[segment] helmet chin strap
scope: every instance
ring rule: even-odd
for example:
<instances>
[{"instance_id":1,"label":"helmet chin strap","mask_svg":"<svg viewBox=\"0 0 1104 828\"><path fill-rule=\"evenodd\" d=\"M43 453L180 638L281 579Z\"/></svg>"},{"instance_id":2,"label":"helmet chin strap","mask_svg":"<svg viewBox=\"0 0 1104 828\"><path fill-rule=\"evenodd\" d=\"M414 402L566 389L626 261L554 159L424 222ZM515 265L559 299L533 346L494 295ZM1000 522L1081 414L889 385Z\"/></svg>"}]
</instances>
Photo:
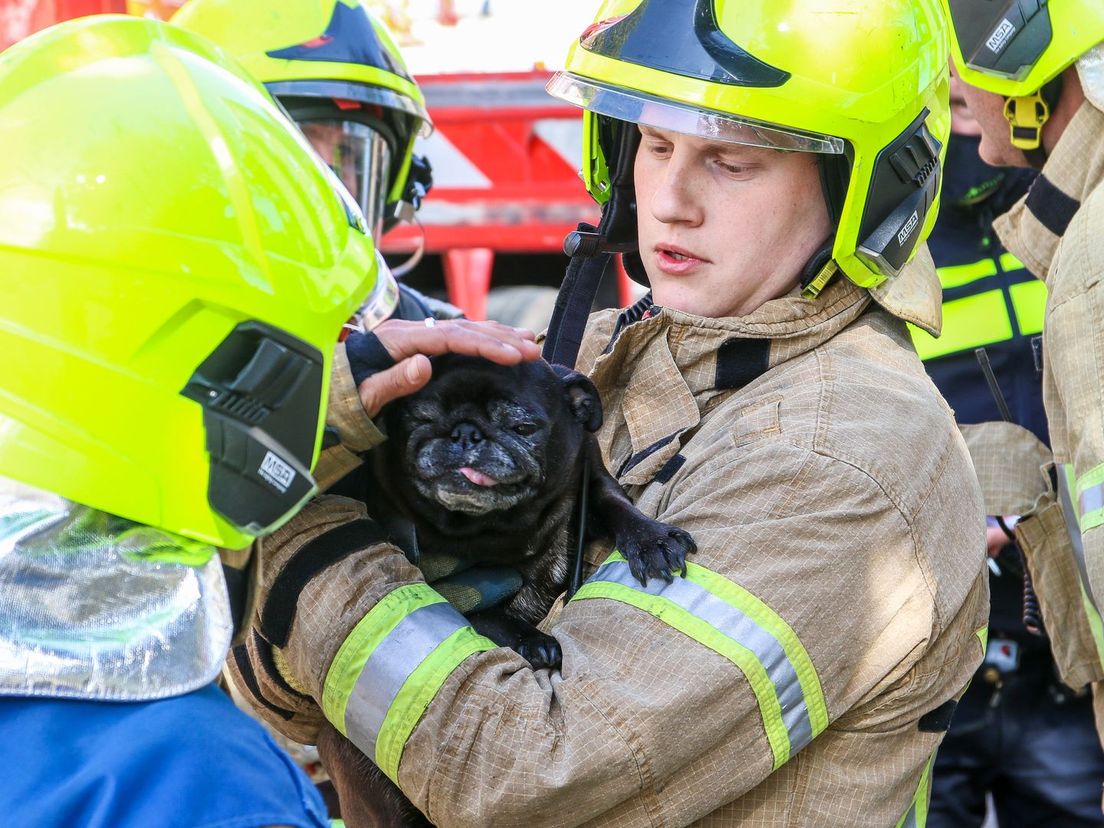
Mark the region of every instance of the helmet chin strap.
<instances>
[{"instance_id":1,"label":"helmet chin strap","mask_svg":"<svg viewBox=\"0 0 1104 828\"><path fill-rule=\"evenodd\" d=\"M1059 100L1062 88L1062 76L1060 74L1031 95L1005 97L1004 115L1009 124L1011 144L1022 152L1033 168L1041 169L1046 162L1047 154L1042 144L1042 136L1044 128Z\"/></svg>"},{"instance_id":2,"label":"helmet chin strap","mask_svg":"<svg viewBox=\"0 0 1104 828\"><path fill-rule=\"evenodd\" d=\"M815 299L839 269L832 255L835 237L834 233L818 250L817 249L802 268L800 282L802 298Z\"/></svg>"},{"instance_id":3,"label":"helmet chin strap","mask_svg":"<svg viewBox=\"0 0 1104 828\"><path fill-rule=\"evenodd\" d=\"M822 193L831 226L837 229L847 189L850 169L846 156L819 155L818 160L818 167ZM832 256L835 238L835 229L826 242L814 252L802 268L800 282L802 298L815 299L839 269Z\"/></svg>"},{"instance_id":4,"label":"helmet chin strap","mask_svg":"<svg viewBox=\"0 0 1104 828\"><path fill-rule=\"evenodd\" d=\"M615 158L608 159L610 171L610 196L603 208L598 227L583 222L565 238L564 249L570 260L548 328L542 354L547 362L574 368L589 315L602 280L613 263L615 254L624 254L627 268L640 272L639 264L633 176L633 166L640 133L634 123L620 125Z\"/></svg>"}]
</instances>

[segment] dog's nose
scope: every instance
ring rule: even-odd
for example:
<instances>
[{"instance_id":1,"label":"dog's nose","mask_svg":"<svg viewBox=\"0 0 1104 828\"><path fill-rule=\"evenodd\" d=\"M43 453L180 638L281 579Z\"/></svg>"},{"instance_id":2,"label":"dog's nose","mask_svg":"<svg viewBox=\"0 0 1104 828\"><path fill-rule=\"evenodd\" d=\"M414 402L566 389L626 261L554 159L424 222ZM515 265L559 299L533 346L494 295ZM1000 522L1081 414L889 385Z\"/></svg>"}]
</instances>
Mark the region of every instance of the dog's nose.
<instances>
[{"instance_id":1,"label":"dog's nose","mask_svg":"<svg viewBox=\"0 0 1104 828\"><path fill-rule=\"evenodd\" d=\"M473 424L466 422L462 422L455 426L452 432L451 437L454 443L458 443L465 449L477 444L483 440L483 436L480 430Z\"/></svg>"}]
</instances>

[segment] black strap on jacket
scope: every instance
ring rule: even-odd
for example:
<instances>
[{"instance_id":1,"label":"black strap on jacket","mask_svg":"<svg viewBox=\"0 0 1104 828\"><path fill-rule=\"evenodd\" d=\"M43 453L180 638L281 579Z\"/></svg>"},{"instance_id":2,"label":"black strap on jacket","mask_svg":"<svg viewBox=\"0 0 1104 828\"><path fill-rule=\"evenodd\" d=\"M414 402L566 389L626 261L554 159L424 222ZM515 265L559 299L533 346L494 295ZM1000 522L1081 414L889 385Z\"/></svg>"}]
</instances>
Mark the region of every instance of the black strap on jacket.
<instances>
[{"instance_id":1,"label":"black strap on jacket","mask_svg":"<svg viewBox=\"0 0 1104 828\"><path fill-rule=\"evenodd\" d=\"M588 317L602 281L617 253L635 254L637 243L633 166L640 135L635 125L605 119L601 127L611 132L605 146L614 151L607 161L610 165L610 196L603 208L598 227L582 222L564 241L564 251L571 259L561 286L547 332L542 354L547 362L574 368Z\"/></svg>"},{"instance_id":2,"label":"black strap on jacket","mask_svg":"<svg viewBox=\"0 0 1104 828\"><path fill-rule=\"evenodd\" d=\"M567 251L571 257L548 328L542 354L547 362L574 368L589 314L602 280L613 261L613 255L599 250L600 238L595 227L582 222L564 245L574 244L575 251Z\"/></svg>"},{"instance_id":3,"label":"black strap on jacket","mask_svg":"<svg viewBox=\"0 0 1104 828\"><path fill-rule=\"evenodd\" d=\"M271 583L267 599L260 614L259 627L263 638L273 646L282 647L286 645L295 614L297 600L304 587L320 572L348 556L373 544L387 541L387 535L377 522L361 519L331 529L308 542L288 561Z\"/></svg>"},{"instance_id":4,"label":"black strap on jacket","mask_svg":"<svg viewBox=\"0 0 1104 828\"><path fill-rule=\"evenodd\" d=\"M1025 207L1044 227L1056 236L1062 237L1081 205L1079 201L1061 190L1044 175L1040 174L1033 183L1026 198Z\"/></svg>"}]
</instances>

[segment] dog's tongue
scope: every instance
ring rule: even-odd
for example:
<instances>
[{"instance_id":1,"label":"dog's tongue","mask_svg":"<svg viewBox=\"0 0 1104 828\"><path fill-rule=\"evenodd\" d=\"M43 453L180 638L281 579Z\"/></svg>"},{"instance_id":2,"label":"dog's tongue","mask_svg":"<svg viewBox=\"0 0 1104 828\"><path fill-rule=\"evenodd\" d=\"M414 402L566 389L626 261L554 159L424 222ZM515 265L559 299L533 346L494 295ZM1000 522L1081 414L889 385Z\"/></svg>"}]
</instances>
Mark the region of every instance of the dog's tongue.
<instances>
[{"instance_id":1,"label":"dog's tongue","mask_svg":"<svg viewBox=\"0 0 1104 828\"><path fill-rule=\"evenodd\" d=\"M492 487L498 485L498 481L489 476L469 467L462 467L458 470L472 483L479 486L488 487Z\"/></svg>"}]
</instances>

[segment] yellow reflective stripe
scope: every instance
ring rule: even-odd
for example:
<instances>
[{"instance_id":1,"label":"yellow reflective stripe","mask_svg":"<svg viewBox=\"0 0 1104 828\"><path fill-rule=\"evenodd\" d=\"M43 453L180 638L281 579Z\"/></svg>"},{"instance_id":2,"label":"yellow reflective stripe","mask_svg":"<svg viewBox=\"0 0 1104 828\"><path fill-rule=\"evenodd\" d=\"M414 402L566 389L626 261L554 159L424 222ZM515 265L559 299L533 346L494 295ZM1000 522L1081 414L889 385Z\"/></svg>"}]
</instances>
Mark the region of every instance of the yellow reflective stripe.
<instances>
[{"instance_id":1,"label":"yellow reflective stripe","mask_svg":"<svg viewBox=\"0 0 1104 828\"><path fill-rule=\"evenodd\" d=\"M473 627L462 627L447 638L410 674L390 706L379 732L375 757L376 764L395 784L403 750L414 728L447 679L461 663L474 654L497 648L495 643L477 633Z\"/></svg>"},{"instance_id":2,"label":"yellow reflective stripe","mask_svg":"<svg viewBox=\"0 0 1104 828\"><path fill-rule=\"evenodd\" d=\"M1012 253L1007 252L1000 255L999 262L1002 270L1006 273L1026 268L1024 263Z\"/></svg>"},{"instance_id":3,"label":"yellow reflective stripe","mask_svg":"<svg viewBox=\"0 0 1104 828\"><path fill-rule=\"evenodd\" d=\"M898 822L896 828L925 828L930 799L930 786L931 774L936 754L933 752L922 773L915 793L909 808Z\"/></svg>"},{"instance_id":4,"label":"yellow reflective stripe","mask_svg":"<svg viewBox=\"0 0 1104 828\"><path fill-rule=\"evenodd\" d=\"M346 735L346 706L350 695L370 656L398 624L413 612L423 607L445 602L444 598L424 584L410 584L396 589L384 596L358 623L340 647L328 671L324 682L321 706L327 719Z\"/></svg>"},{"instance_id":5,"label":"yellow reflective stripe","mask_svg":"<svg viewBox=\"0 0 1104 828\"><path fill-rule=\"evenodd\" d=\"M591 577L574 599L607 598L627 603L648 612L732 661L746 674L757 700L777 768L828 727L828 711L821 685L811 658L792 628L762 600L728 578L695 563L688 563L686 578L676 578L669 584L655 578L642 586L631 573L624 557L615 551Z\"/></svg>"},{"instance_id":6,"label":"yellow reflective stripe","mask_svg":"<svg viewBox=\"0 0 1104 828\"><path fill-rule=\"evenodd\" d=\"M760 661L751 650L719 632L712 626L666 598L641 592L621 584L603 581L588 581L574 594L573 601L601 598L619 601L647 612L668 625L731 661L746 677L758 704L773 758L773 769L779 769L790 757L790 745L779 702L772 683Z\"/></svg>"},{"instance_id":7,"label":"yellow reflective stripe","mask_svg":"<svg viewBox=\"0 0 1104 828\"><path fill-rule=\"evenodd\" d=\"M1078 578L1082 603L1090 629L1100 663L1104 665L1104 623L1099 612L1087 593L1083 581Z\"/></svg>"},{"instance_id":8,"label":"yellow reflective stripe","mask_svg":"<svg viewBox=\"0 0 1104 828\"><path fill-rule=\"evenodd\" d=\"M998 289L943 303L943 316L942 335L937 339L910 325L914 346L921 359L925 360L1006 340L1012 338L1012 328L1002 290Z\"/></svg>"},{"instance_id":9,"label":"yellow reflective stripe","mask_svg":"<svg viewBox=\"0 0 1104 828\"><path fill-rule=\"evenodd\" d=\"M987 258L971 263L938 267L937 271L943 288L948 289L962 286L971 282L997 274L996 262L991 258Z\"/></svg>"},{"instance_id":10,"label":"yellow reflective stripe","mask_svg":"<svg viewBox=\"0 0 1104 828\"><path fill-rule=\"evenodd\" d=\"M975 633L981 644L983 654L987 650L988 632L988 626L986 625L975 631Z\"/></svg>"},{"instance_id":11,"label":"yellow reflective stripe","mask_svg":"<svg viewBox=\"0 0 1104 828\"><path fill-rule=\"evenodd\" d=\"M1046 284L1039 280L1013 284L1009 289L1012 303L1021 333L1025 335L1033 335L1043 331L1047 294Z\"/></svg>"},{"instance_id":12,"label":"yellow reflective stripe","mask_svg":"<svg viewBox=\"0 0 1104 828\"><path fill-rule=\"evenodd\" d=\"M697 564L687 562L687 579L700 585L725 602L743 612L757 624L769 632L782 647L797 674L807 707L814 737L827 728L829 722L827 708L819 678L811 659L793 629L776 613L760 599L738 584Z\"/></svg>"},{"instance_id":13,"label":"yellow reflective stripe","mask_svg":"<svg viewBox=\"0 0 1104 828\"><path fill-rule=\"evenodd\" d=\"M386 203L394 203L402 200L403 194L412 162L416 136L412 136L406 147L399 167L395 174L393 187L386 197Z\"/></svg>"},{"instance_id":14,"label":"yellow reflective stripe","mask_svg":"<svg viewBox=\"0 0 1104 828\"><path fill-rule=\"evenodd\" d=\"M1070 541L1075 564L1077 568L1082 604L1094 642L1100 663L1104 665L1104 626L1089 583L1084 551L1084 544L1077 500L1078 484L1072 464L1061 464L1058 468L1058 484L1060 504ZM1088 484L1097 479L1102 467L1097 466L1080 479Z\"/></svg>"}]
</instances>

